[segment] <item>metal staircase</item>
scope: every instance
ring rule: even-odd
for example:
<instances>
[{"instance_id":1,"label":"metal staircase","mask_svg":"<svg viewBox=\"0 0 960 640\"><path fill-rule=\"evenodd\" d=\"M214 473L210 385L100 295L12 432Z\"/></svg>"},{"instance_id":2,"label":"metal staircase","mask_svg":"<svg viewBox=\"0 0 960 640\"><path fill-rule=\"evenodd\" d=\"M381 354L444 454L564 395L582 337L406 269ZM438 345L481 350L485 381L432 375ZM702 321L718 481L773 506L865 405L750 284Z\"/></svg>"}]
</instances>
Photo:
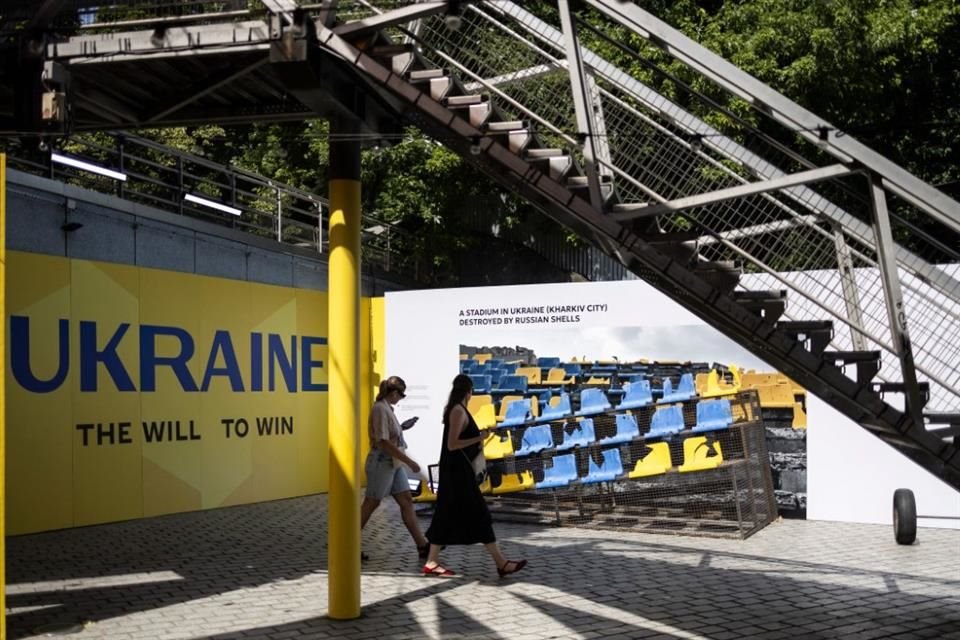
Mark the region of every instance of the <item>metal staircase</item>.
<instances>
[{"instance_id":1,"label":"metal staircase","mask_svg":"<svg viewBox=\"0 0 960 640\"><path fill-rule=\"evenodd\" d=\"M586 0L598 19L578 21L565 1L538 4L539 16L525 2L343 2L311 12L285 0L270 0L261 26L190 25L158 42L139 32L74 37L48 47L48 58L84 78L97 77L83 66L116 69L196 49L217 57L236 47L246 64L258 64L252 94L278 84L319 113L358 113L371 137L398 124L413 124L461 154L505 187L518 191L556 221L586 237L650 283L955 488L960 485L960 323L960 205L824 121L739 70L634 5L612 0ZM615 51L631 64L618 67L596 51ZM96 111L87 109L84 126L97 129ZM667 60L683 63L683 77L671 73ZM270 60L267 70L253 53Z\"/></svg>"}]
</instances>

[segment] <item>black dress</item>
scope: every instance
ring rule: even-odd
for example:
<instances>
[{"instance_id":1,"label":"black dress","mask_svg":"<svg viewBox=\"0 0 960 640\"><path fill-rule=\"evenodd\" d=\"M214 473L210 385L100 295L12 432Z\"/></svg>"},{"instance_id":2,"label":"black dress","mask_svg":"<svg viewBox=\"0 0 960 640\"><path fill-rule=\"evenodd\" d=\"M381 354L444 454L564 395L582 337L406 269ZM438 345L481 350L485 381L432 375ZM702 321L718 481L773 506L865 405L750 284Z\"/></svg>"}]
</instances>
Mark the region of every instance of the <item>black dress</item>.
<instances>
[{"instance_id":1,"label":"black dress","mask_svg":"<svg viewBox=\"0 0 960 640\"><path fill-rule=\"evenodd\" d=\"M430 543L438 545L463 545L481 543L485 544L495 542L492 520L485 501L475 480L474 473L469 461L481 451L481 445L477 443L455 451L448 450L449 416L444 419L443 441L439 465L439 483L436 506L431 524L425 535ZM478 436L480 432L472 416L466 410L468 421L461 434L461 439L470 439Z\"/></svg>"}]
</instances>

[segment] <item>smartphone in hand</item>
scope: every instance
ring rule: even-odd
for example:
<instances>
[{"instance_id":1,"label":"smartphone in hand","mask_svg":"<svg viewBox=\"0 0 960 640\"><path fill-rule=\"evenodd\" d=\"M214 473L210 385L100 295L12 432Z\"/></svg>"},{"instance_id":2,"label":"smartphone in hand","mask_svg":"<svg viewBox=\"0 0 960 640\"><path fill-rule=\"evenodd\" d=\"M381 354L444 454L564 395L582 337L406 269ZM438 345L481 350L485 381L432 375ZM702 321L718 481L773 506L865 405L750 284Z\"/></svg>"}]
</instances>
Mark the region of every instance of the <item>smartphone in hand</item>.
<instances>
[{"instance_id":1,"label":"smartphone in hand","mask_svg":"<svg viewBox=\"0 0 960 640\"><path fill-rule=\"evenodd\" d=\"M407 430L411 428L415 425L419 418L415 416L404 421L400 425L402 430Z\"/></svg>"}]
</instances>

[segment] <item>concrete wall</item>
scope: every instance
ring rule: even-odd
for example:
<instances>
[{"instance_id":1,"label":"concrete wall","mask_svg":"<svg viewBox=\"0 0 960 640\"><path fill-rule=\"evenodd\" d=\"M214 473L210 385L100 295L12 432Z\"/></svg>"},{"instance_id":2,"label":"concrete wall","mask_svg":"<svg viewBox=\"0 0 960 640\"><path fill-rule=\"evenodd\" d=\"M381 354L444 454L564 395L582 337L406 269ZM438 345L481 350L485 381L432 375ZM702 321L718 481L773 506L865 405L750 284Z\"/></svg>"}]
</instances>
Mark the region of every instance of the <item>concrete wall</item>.
<instances>
[{"instance_id":1,"label":"concrete wall","mask_svg":"<svg viewBox=\"0 0 960 640\"><path fill-rule=\"evenodd\" d=\"M253 282L321 291L326 291L328 279L327 257L312 249L286 245L242 231L163 211L10 169L8 173L7 248L11 250L132 265ZM381 273L376 276L363 275L362 295L369 296L405 287ZM67 223L78 223L83 226L70 232L61 229Z\"/></svg>"}]
</instances>

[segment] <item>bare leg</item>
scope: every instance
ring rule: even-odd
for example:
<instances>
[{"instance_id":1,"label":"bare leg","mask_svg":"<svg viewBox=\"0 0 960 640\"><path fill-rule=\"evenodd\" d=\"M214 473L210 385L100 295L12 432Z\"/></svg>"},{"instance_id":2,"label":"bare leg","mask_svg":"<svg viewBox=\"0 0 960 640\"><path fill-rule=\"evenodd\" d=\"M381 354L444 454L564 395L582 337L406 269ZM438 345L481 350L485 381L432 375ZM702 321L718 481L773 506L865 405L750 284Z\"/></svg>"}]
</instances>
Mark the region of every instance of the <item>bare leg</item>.
<instances>
[{"instance_id":1,"label":"bare leg","mask_svg":"<svg viewBox=\"0 0 960 640\"><path fill-rule=\"evenodd\" d=\"M400 508L403 522L414 540L419 549L428 543L421 531L410 492L406 491L393 496Z\"/></svg>"},{"instance_id":2,"label":"bare leg","mask_svg":"<svg viewBox=\"0 0 960 640\"><path fill-rule=\"evenodd\" d=\"M430 550L429 548L428 558L425 564L428 568L432 568L438 565L439 561L439 557L441 549L441 545L430 544Z\"/></svg>"},{"instance_id":3,"label":"bare leg","mask_svg":"<svg viewBox=\"0 0 960 640\"><path fill-rule=\"evenodd\" d=\"M507 561L506 557L503 555L496 542L484 544L485 549L495 562L498 569L503 567Z\"/></svg>"},{"instance_id":4,"label":"bare leg","mask_svg":"<svg viewBox=\"0 0 960 640\"><path fill-rule=\"evenodd\" d=\"M364 497L361 507L361 529L363 529L372 514L378 507L380 503L380 500L368 497Z\"/></svg>"}]
</instances>

